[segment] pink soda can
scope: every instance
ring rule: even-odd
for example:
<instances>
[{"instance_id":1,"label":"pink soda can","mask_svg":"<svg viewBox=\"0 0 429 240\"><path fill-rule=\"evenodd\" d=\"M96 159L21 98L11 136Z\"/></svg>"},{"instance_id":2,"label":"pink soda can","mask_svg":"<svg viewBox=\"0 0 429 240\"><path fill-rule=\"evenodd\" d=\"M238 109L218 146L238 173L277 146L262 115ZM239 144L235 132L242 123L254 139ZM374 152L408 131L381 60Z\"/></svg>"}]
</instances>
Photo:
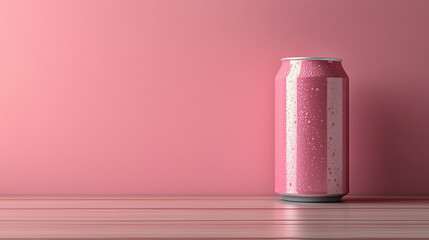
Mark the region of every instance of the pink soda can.
<instances>
[{"instance_id":1,"label":"pink soda can","mask_svg":"<svg viewBox=\"0 0 429 240\"><path fill-rule=\"evenodd\" d=\"M275 78L275 190L284 200L302 202L331 202L338 201L349 192L349 79L341 64L342 60L337 58L299 57L295 58L283 58L281 67Z\"/></svg>"}]
</instances>

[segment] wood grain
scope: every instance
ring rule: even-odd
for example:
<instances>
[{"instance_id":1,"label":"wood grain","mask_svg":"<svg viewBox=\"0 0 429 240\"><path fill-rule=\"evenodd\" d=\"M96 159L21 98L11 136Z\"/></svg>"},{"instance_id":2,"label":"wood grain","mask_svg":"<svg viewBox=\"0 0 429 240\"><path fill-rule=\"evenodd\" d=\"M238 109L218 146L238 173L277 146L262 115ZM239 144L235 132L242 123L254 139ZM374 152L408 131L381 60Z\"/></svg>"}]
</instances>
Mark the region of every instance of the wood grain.
<instances>
[{"instance_id":1,"label":"wood grain","mask_svg":"<svg viewBox=\"0 0 429 240\"><path fill-rule=\"evenodd\" d=\"M346 238L365 239L429 239L429 197L347 197L340 203L288 203L275 196L223 196L185 197L181 196L167 197L141 197L137 196L125 197L82 197L78 196L64 197L38 197L0 196L0 239L89 239L104 238L129 239L133 238L146 239L155 238L176 239L180 238L193 239L259 239L263 238L282 239L342 239Z\"/></svg>"}]
</instances>

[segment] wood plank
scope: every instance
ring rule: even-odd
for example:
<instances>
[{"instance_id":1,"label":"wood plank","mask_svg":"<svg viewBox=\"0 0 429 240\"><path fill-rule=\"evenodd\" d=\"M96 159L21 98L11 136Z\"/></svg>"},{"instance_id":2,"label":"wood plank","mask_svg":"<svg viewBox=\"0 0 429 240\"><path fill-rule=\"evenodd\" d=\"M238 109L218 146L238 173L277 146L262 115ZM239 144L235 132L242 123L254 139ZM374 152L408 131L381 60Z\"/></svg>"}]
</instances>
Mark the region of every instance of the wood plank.
<instances>
[{"instance_id":1,"label":"wood plank","mask_svg":"<svg viewBox=\"0 0 429 240\"><path fill-rule=\"evenodd\" d=\"M429 238L429 222L399 221L370 221L366 222L322 221L311 222L287 221L254 221L250 222L244 221L224 221L206 222L194 221L160 222L111 221L107 222L79 221L0 221L0 237L5 238L51 238L60 239L73 238L78 239L101 238L109 239L116 238L228 238L316 238L340 239L347 238Z\"/></svg>"},{"instance_id":2,"label":"wood plank","mask_svg":"<svg viewBox=\"0 0 429 240\"><path fill-rule=\"evenodd\" d=\"M79 209L52 209L48 210L44 209L2 209L0 212L0 221L6 221L31 220L35 221L58 220L65 221L63 220L107 221L194 221L276 221L283 220L306 221L366 221L370 220L389 221L429 221L429 209L395 209L393 212L392 209L167 209Z\"/></svg>"},{"instance_id":3,"label":"wood plank","mask_svg":"<svg viewBox=\"0 0 429 240\"><path fill-rule=\"evenodd\" d=\"M391 197L387 198L371 197L367 198L357 197L347 197L343 201L336 203L296 203L283 201L280 197L274 196L270 196L266 199L255 199L251 197L245 196L240 198L224 198L215 199L209 198L189 197L189 199L162 197L164 198L155 199L143 197L123 197L102 199L89 197L85 198L54 197L48 198L11 198L3 197L0 201L0 209L31 209L35 208L42 209L53 209L57 208L64 209L77 209L81 208L102 209L199 209L292 209L311 208L346 209L353 208L374 209L387 208L385 209L400 208L429 209L429 197L412 197L408 199L403 197Z\"/></svg>"},{"instance_id":4,"label":"wood plank","mask_svg":"<svg viewBox=\"0 0 429 240\"><path fill-rule=\"evenodd\" d=\"M129 195L125 196L83 196L55 196L15 196L9 195L7 196L0 196L0 201L3 200L47 200L51 199L58 200L62 199L65 200L75 199L76 200L80 199L87 200L125 200L129 199L148 200L169 200L180 199L184 200L219 199L232 199L241 200L245 199L254 200L269 200L282 199L277 195L268 195L254 196L256 195L246 196L241 195L239 196L223 196L217 195L209 196L211 195L203 196L157 196L153 195L149 196L133 196ZM429 200L429 196L353 196L347 195L342 199L353 199L376 200Z\"/></svg>"},{"instance_id":5,"label":"wood plank","mask_svg":"<svg viewBox=\"0 0 429 240\"><path fill-rule=\"evenodd\" d=\"M137 200L196 200L207 199L216 200L220 199L239 200L247 199L254 200L266 200L281 199L278 195L244 196L218 196L220 195L206 196L131 196L126 196L0 196L0 201L3 200L71 200L69 199L78 200ZM429 199L429 197L416 196L415 198L425 198ZM355 197L361 197L360 195ZM411 197L407 197L408 200Z\"/></svg>"}]
</instances>

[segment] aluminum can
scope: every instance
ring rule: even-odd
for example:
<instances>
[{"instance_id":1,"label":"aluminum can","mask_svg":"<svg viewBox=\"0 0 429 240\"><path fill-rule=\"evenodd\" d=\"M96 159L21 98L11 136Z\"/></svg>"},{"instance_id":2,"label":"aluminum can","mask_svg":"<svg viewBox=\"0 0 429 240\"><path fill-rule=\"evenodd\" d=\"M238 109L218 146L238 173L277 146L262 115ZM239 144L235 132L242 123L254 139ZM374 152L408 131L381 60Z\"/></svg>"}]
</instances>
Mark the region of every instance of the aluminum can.
<instances>
[{"instance_id":1,"label":"aluminum can","mask_svg":"<svg viewBox=\"0 0 429 240\"><path fill-rule=\"evenodd\" d=\"M330 58L301 57L303 58L283 58L281 67L275 78L275 191L285 200L303 202L328 202L339 201L349 190L349 79L342 65L342 59Z\"/></svg>"}]
</instances>

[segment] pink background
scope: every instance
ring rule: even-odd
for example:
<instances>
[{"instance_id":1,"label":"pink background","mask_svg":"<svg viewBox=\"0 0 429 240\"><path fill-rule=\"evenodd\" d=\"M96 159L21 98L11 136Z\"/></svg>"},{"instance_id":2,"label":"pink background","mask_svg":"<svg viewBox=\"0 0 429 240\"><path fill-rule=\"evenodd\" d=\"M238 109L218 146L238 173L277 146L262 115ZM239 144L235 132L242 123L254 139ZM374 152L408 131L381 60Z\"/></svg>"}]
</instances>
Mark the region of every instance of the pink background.
<instances>
[{"instance_id":1,"label":"pink background","mask_svg":"<svg viewBox=\"0 0 429 240\"><path fill-rule=\"evenodd\" d=\"M309 0L297 1L229 0L73 1L28 1L0 0L0 195L120 195L207 195L274 194L274 77L280 66L280 58L288 56L323 56L343 58L345 68L350 78L350 174L350 187L352 195L420 195L429 194L429 61L429 1L375 1Z\"/></svg>"}]
</instances>

